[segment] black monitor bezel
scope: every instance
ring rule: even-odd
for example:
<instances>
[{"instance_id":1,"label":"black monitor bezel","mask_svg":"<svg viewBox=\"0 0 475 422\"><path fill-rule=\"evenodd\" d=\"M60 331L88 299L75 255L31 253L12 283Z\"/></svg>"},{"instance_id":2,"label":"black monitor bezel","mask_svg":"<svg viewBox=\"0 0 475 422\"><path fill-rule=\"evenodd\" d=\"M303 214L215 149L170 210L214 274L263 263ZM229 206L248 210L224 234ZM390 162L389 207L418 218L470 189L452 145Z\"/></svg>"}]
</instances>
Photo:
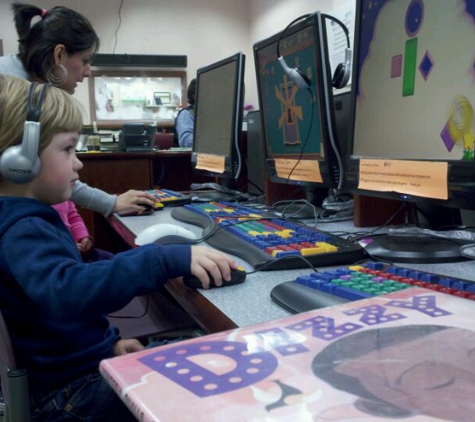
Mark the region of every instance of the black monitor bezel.
<instances>
[{"instance_id":1,"label":"black monitor bezel","mask_svg":"<svg viewBox=\"0 0 475 422\"><path fill-rule=\"evenodd\" d=\"M344 179L344 175L339 174L345 170L339 164L334 150L330 141L330 131L331 129L340 155L341 147L335 127L335 118L333 105L333 91L330 64L328 58L328 46L325 19L321 16L321 25L318 18L319 12L309 15L300 22L265 39L253 44L253 51L258 89L259 109L262 121L262 133L266 154L266 169L269 179L275 183L294 185L311 188L317 187L334 188L339 187L339 181ZM316 182L302 181L279 177L276 171L274 158L270 156L263 112L264 107L262 96L262 89L259 71L259 64L258 55L259 51L278 42L284 30L284 39L308 27L312 27L316 60L315 67L313 94L320 105L320 119L322 127L323 143L323 157L317 159L322 177L322 183ZM342 163L346 163L346 157L342 157ZM324 102L328 102L329 113ZM322 62L322 55L327 59Z\"/></svg>"},{"instance_id":2,"label":"black monitor bezel","mask_svg":"<svg viewBox=\"0 0 475 422\"><path fill-rule=\"evenodd\" d=\"M242 164L241 149L240 143L241 143L243 119L244 95L245 54L240 52L201 68L197 69L196 86L195 113L193 150L191 156L191 162L194 174L220 178L225 178L237 180L240 173ZM232 127L230 135L230 145L229 154L225 156L225 167L223 173L196 168L199 154L207 154L208 152L199 151L199 147L196 136L197 128L200 123L199 108L200 97L199 93L200 81L200 77L204 74L231 63L236 63L235 75L233 116Z\"/></svg>"},{"instance_id":3,"label":"black monitor bezel","mask_svg":"<svg viewBox=\"0 0 475 422\"><path fill-rule=\"evenodd\" d=\"M352 152L354 145L354 130L351 129L349 139L349 154L347 154L346 175L346 184L353 193L361 195L406 201L415 203L422 202L436 206L441 206L451 208L475 209L475 162L471 162L459 160L436 160L430 159L424 160L418 159L410 161L448 162L448 200L443 200L412 195L390 191L388 192L367 190L358 188L359 180L359 173L360 157L353 156ZM358 90L360 62L360 55L358 54L361 35L361 27L363 19L362 8L363 0L356 0L356 9L353 64L352 73L353 88L351 92L351 120L350 127L354 128L356 113L356 101Z\"/></svg>"}]
</instances>

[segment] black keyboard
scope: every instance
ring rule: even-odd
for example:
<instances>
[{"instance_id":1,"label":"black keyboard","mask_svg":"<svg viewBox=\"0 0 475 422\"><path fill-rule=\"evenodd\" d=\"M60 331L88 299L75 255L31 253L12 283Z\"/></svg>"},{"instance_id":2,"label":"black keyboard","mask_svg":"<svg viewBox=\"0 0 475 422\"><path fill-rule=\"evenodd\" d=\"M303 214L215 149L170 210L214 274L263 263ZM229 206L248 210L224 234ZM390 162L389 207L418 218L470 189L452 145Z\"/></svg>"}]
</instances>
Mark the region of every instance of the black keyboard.
<instances>
[{"instance_id":1,"label":"black keyboard","mask_svg":"<svg viewBox=\"0 0 475 422\"><path fill-rule=\"evenodd\" d=\"M421 287L461 297L475 301L475 282L396 266L380 262L369 261L365 263L319 272L313 272L298 277L294 280L282 283L273 288L271 292L271 297L274 302L292 313L299 313L372 297L389 293L413 287Z\"/></svg>"},{"instance_id":2,"label":"black keyboard","mask_svg":"<svg viewBox=\"0 0 475 422\"><path fill-rule=\"evenodd\" d=\"M163 206L180 206L191 202L191 195L185 194L167 189L152 189L145 191L158 199Z\"/></svg>"},{"instance_id":3,"label":"black keyboard","mask_svg":"<svg viewBox=\"0 0 475 422\"><path fill-rule=\"evenodd\" d=\"M254 269L269 270L282 270L308 268L308 264L300 257L305 257L313 266L326 266L337 265L354 262L362 259L366 256L364 250L360 245L331 234L280 218L270 213L234 203L220 202L214 202L203 204L196 203L173 209L172 217L184 223L192 224L203 228L209 245L224 252L238 256L247 261Z\"/></svg>"}]
</instances>

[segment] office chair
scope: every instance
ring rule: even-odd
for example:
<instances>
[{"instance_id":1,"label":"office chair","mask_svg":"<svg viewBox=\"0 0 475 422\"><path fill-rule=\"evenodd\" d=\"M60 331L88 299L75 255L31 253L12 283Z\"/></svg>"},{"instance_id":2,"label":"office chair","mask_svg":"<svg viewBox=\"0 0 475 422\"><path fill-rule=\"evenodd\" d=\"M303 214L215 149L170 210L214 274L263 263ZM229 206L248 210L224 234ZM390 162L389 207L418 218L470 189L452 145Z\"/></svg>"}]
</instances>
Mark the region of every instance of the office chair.
<instances>
[{"instance_id":1,"label":"office chair","mask_svg":"<svg viewBox=\"0 0 475 422\"><path fill-rule=\"evenodd\" d=\"M154 145L156 149L163 150L168 150L174 146L174 134L172 133L157 133L155 136Z\"/></svg>"},{"instance_id":2,"label":"office chair","mask_svg":"<svg viewBox=\"0 0 475 422\"><path fill-rule=\"evenodd\" d=\"M27 373L26 369L19 368L16 363L10 338L3 316L0 311L0 378L2 391L4 398L5 405L4 422L30 422L30 407L28 385Z\"/></svg>"}]
</instances>

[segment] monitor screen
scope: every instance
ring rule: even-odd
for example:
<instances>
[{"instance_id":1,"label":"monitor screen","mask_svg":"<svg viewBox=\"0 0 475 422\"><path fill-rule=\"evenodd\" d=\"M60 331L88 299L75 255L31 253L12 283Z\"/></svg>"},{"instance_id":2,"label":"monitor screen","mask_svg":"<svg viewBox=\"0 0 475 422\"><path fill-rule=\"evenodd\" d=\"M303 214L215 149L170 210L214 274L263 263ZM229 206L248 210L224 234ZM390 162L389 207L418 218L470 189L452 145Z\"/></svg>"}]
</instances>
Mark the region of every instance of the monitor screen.
<instances>
[{"instance_id":1,"label":"monitor screen","mask_svg":"<svg viewBox=\"0 0 475 422\"><path fill-rule=\"evenodd\" d=\"M395 198L411 201L420 209L429 210L426 221L430 228L451 224L442 211L447 207L475 209L474 117L473 110L475 103L475 1L419 0L357 0L355 54L353 73L353 94L354 126L351 157L349 161L348 182L361 193L376 196Z\"/></svg>"},{"instance_id":2,"label":"monitor screen","mask_svg":"<svg viewBox=\"0 0 475 422\"><path fill-rule=\"evenodd\" d=\"M194 140L192 156L192 163L195 173L227 179L229 185L238 178L241 168L241 161L240 144L242 129L244 79L245 58L244 53L238 53L232 56L197 70L197 79L195 113Z\"/></svg>"},{"instance_id":3,"label":"monitor screen","mask_svg":"<svg viewBox=\"0 0 475 422\"><path fill-rule=\"evenodd\" d=\"M263 133L266 146L268 176L273 182L313 187L340 187L343 180L343 170L337 132L334 128L333 99L325 33L325 25L319 14L314 14L267 39L254 44L254 54ZM278 51L289 68L298 68L307 78L309 85L302 88L290 78L278 59Z\"/></svg>"}]
</instances>

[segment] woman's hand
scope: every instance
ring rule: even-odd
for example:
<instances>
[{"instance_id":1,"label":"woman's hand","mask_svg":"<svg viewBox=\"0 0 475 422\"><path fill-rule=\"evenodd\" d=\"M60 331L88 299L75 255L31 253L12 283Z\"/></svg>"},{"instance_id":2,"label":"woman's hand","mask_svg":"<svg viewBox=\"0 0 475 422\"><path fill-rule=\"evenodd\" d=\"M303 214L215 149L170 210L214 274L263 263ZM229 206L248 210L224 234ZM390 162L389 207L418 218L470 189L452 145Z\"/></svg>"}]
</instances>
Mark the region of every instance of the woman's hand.
<instances>
[{"instance_id":1,"label":"woman's hand","mask_svg":"<svg viewBox=\"0 0 475 422\"><path fill-rule=\"evenodd\" d=\"M134 190L130 190L118 196L116 202L113 212L120 212L126 210L131 210L144 211L144 205L150 207L154 209L156 208L156 202L159 202L154 196L149 193L144 191Z\"/></svg>"}]
</instances>

